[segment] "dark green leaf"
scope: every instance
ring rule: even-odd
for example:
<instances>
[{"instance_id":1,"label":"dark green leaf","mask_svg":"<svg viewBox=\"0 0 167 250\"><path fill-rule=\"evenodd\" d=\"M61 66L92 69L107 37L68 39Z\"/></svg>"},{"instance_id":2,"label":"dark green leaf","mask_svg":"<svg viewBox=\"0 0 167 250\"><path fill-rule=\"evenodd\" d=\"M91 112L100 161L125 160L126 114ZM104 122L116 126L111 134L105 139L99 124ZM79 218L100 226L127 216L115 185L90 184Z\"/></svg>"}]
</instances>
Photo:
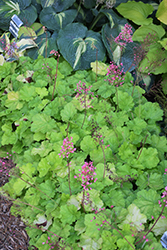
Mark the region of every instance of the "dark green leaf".
<instances>
[{"instance_id":1,"label":"dark green leaf","mask_svg":"<svg viewBox=\"0 0 167 250\"><path fill-rule=\"evenodd\" d=\"M77 10L72 9L64 11L65 12L57 13L57 11L52 7L47 7L42 10L40 14L40 22L49 29L51 30L58 31L63 28L68 24L72 22L75 18L77 14Z\"/></svg>"},{"instance_id":2,"label":"dark green leaf","mask_svg":"<svg viewBox=\"0 0 167 250\"><path fill-rule=\"evenodd\" d=\"M79 23L71 23L73 24L69 24L62 30L60 30L57 42L58 44L59 49L63 56L70 64L75 70L80 69L86 69L91 68L90 63L96 60L97 57L101 62L104 58L105 54L105 49L102 43L101 38L99 34L92 31L88 31L86 27L83 25Z\"/></svg>"}]
</instances>

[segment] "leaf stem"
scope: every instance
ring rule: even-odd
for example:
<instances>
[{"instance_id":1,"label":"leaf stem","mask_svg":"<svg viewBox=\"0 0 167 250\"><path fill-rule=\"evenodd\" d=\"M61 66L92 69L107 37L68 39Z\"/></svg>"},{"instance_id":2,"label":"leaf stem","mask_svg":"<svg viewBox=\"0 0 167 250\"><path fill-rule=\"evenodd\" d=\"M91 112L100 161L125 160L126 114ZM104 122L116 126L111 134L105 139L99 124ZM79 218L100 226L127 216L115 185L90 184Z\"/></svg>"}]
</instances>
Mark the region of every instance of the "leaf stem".
<instances>
[{"instance_id":1,"label":"leaf stem","mask_svg":"<svg viewBox=\"0 0 167 250\"><path fill-rule=\"evenodd\" d=\"M57 54L58 58L57 59L56 71L55 76L54 86L52 96L52 100L51 101L55 100L54 99L54 94L56 85L57 77L58 67L60 54Z\"/></svg>"}]
</instances>

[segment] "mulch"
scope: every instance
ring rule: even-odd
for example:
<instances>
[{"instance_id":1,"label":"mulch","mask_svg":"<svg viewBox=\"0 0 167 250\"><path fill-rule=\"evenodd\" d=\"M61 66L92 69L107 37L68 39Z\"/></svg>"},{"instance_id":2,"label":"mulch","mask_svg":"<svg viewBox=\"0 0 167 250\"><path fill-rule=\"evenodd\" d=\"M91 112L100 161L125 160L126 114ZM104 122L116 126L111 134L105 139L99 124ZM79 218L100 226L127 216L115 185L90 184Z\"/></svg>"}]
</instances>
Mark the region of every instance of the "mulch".
<instances>
[{"instance_id":1,"label":"mulch","mask_svg":"<svg viewBox=\"0 0 167 250\"><path fill-rule=\"evenodd\" d=\"M18 216L16 217L10 213L10 209L12 205L12 201L8 199L4 196L0 194L0 250L27 250L29 245L29 238L25 230L25 224L20 220L22 219ZM10 169L11 169L15 166L11 159L5 158L0 158L0 188L8 182Z\"/></svg>"}]
</instances>

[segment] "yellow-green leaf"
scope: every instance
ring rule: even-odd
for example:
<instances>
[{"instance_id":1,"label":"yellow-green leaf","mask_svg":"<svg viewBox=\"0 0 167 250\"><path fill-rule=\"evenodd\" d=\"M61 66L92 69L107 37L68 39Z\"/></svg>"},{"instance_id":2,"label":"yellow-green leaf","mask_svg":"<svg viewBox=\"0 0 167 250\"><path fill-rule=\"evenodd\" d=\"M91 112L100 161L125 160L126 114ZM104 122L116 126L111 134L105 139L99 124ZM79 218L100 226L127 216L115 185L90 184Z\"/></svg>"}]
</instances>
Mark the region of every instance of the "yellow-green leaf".
<instances>
[{"instance_id":1,"label":"yellow-green leaf","mask_svg":"<svg viewBox=\"0 0 167 250\"><path fill-rule=\"evenodd\" d=\"M162 22L165 24L167 24L167 0L163 0L160 4L156 13L156 17Z\"/></svg>"}]
</instances>

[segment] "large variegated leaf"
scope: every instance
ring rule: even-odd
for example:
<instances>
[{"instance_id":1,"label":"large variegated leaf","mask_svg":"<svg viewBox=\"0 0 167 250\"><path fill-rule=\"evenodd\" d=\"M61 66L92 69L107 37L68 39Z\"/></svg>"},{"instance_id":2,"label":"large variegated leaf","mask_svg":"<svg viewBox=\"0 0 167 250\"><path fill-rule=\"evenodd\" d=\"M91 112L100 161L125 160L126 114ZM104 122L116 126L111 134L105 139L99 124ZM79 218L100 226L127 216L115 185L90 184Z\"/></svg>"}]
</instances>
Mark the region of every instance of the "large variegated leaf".
<instances>
[{"instance_id":1,"label":"large variegated leaf","mask_svg":"<svg viewBox=\"0 0 167 250\"><path fill-rule=\"evenodd\" d=\"M34 23L37 17L37 12L35 7L31 4L31 0L9 0L11 1L5 0L1 0L0 3L0 26L2 30L7 30L9 29L10 21L11 17L15 14L21 19L26 26L30 26L33 22Z\"/></svg>"},{"instance_id":2,"label":"large variegated leaf","mask_svg":"<svg viewBox=\"0 0 167 250\"><path fill-rule=\"evenodd\" d=\"M75 1L76 0L67 0L69 1L65 0L64 1L60 0L41 0L41 4L43 8L49 7L53 7L54 8L56 12L61 12L68 9L71 5L72 6Z\"/></svg>"},{"instance_id":3,"label":"large variegated leaf","mask_svg":"<svg viewBox=\"0 0 167 250\"><path fill-rule=\"evenodd\" d=\"M47 31L47 33L43 33L42 35L39 35L35 41L35 42L37 45L37 47L32 48L27 51L27 55L33 59L35 59L37 58L39 54L44 56L45 57L49 57L50 55L50 51L54 49L55 50L59 49L57 47L55 36L56 37L55 31L54 36L55 37L51 37L50 32Z\"/></svg>"},{"instance_id":4,"label":"large variegated leaf","mask_svg":"<svg viewBox=\"0 0 167 250\"><path fill-rule=\"evenodd\" d=\"M66 26L67 24L72 23L75 18L77 14L77 10L72 9L64 11L65 12L57 13L56 10L52 7L47 7L43 9L40 14L40 22L49 29L58 31Z\"/></svg>"},{"instance_id":5,"label":"large variegated leaf","mask_svg":"<svg viewBox=\"0 0 167 250\"><path fill-rule=\"evenodd\" d=\"M89 64L97 59L101 61L103 61L105 54L105 49L101 40L101 35L92 31L88 31L86 27L83 25L79 23L73 23L68 25L64 28L65 29L60 30L57 41L59 50L63 56L70 64L75 70L82 69L87 69L91 67Z\"/></svg>"},{"instance_id":6,"label":"large variegated leaf","mask_svg":"<svg viewBox=\"0 0 167 250\"><path fill-rule=\"evenodd\" d=\"M120 48L118 45L114 40L119 34L121 31L121 30L123 27L127 22L124 18L120 23L119 25L115 25L111 28L109 24L105 24L102 29L102 39L105 46L108 52L108 54L111 60L115 62L118 65L123 64L124 70L125 72L134 70L135 67L134 62L134 48L136 47L136 43L135 42L131 43L128 43L121 53Z\"/></svg>"}]
</instances>

